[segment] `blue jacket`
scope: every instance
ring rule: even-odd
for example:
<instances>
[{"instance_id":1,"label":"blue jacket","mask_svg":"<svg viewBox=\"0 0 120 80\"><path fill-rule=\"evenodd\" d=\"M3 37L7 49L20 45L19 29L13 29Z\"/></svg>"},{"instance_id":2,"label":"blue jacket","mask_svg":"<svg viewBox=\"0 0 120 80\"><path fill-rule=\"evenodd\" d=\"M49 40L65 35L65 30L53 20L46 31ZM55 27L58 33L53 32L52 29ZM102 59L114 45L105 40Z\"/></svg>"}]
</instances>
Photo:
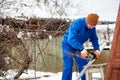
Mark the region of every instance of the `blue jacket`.
<instances>
[{"instance_id":1,"label":"blue jacket","mask_svg":"<svg viewBox=\"0 0 120 80\"><path fill-rule=\"evenodd\" d=\"M62 40L62 48L65 52L65 49L67 51L71 51L69 52L73 51L71 52L80 51L83 49L85 48L82 46L84 42L85 43L88 39L89 40L91 41L93 46L95 50L99 50L99 47L98 38L96 34L96 28L95 27L91 29L87 29L86 18L81 18L74 20L66 31Z\"/></svg>"}]
</instances>

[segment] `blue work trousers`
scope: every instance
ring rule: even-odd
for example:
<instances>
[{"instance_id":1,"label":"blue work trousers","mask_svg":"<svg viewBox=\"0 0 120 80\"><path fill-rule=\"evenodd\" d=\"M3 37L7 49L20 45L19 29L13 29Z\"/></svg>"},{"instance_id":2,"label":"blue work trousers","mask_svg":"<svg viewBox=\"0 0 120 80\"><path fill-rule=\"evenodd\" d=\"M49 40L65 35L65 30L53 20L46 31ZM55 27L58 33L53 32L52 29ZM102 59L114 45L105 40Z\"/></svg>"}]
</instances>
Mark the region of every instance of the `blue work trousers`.
<instances>
[{"instance_id":1,"label":"blue work trousers","mask_svg":"<svg viewBox=\"0 0 120 80\"><path fill-rule=\"evenodd\" d=\"M75 53L71 53L66 51L62 51L63 57L63 65L64 63L63 67L62 80L72 80L72 71L73 61L73 57L77 65L79 72L81 72L83 68L83 66L87 64L88 62L88 60L79 56L79 57L75 55L71 55ZM86 78L85 73L81 78L81 80L86 80Z\"/></svg>"}]
</instances>

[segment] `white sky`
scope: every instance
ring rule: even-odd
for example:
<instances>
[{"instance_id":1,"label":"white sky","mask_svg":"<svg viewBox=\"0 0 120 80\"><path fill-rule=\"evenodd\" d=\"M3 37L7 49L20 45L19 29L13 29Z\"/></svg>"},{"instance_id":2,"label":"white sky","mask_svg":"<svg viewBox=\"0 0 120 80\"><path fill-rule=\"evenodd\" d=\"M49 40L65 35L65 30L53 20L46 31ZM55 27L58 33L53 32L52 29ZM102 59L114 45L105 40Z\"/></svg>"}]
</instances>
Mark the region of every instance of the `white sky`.
<instances>
[{"instance_id":1,"label":"white sky","mask_svg":"<svg viewBox=\"0 0 120 80\"><path fill-rule=\"evenodd\" d=\"M77 4L77 8L81 8L77 10L75 9L76 10L72 9L74 10L68 10L68 11L72 17L74 14L71 13L74 13L74 11L78 12L74 15L81 16L85 16L89 13L93 12L99 14L100 18L100 20L116 20L116 18L118 10L119 4L119 0L75 0L73 1L77 3L74 4Z\"/></svg>"},{"instance_id":2,"label":"white sky","mask_svg":"<svg viewBox=\"0 0 120 80\"><path fill-rule=\"evenodd\" d=\"M94 0L90 1L92 0L87 0L85 4L84 2L84 6L83 10L86 10L86 13L92 12L96 12L100 15L100 19L105 20L109 19L110 20L116 20L117 12L118 12L119 0L98 0L100 1L96 0Z\"/></svg>"},{"instance_id":3,"label":"white sky","mask_svg":"<svg viewBox=\"0 0 120 80\"><path fill-rule=\"evenodd\" d=\"M115 21L117 16L118 9L120 1L118 0L67 0L71 2L72 6L73 7L69 6L66 6L65 9L68 16L68 17L73 19L76 18L85 16L90 13L93 12L99 14L100 17L99 20L107 20L111 21L109 20ZM46 13L46 9L49 7L46 8L43 4L38 4L39 5L43 5L41 6L36 6L37 2L36 4L36 1L32 0L17 0L17 4L16 2L13 6L12 4L9 9L1 9L1 12L3 12L3 15L6 16L10 16L12 17L19 16L23 13L25 16L32 17L34 16L39 17L45 17L45 18L53 16L52 17L55 15L50 15L47 11ZM61 5L62 3L64 6L65 2L63 4L62 1L63 0L59 0L57 1L61 1ZM19 10L17 11L16 12L16 7ZM15 1L13 0L8 0L11 1ZM26 4L27 4L27 6L23 5Z\"/></svg>"}]
</instances>

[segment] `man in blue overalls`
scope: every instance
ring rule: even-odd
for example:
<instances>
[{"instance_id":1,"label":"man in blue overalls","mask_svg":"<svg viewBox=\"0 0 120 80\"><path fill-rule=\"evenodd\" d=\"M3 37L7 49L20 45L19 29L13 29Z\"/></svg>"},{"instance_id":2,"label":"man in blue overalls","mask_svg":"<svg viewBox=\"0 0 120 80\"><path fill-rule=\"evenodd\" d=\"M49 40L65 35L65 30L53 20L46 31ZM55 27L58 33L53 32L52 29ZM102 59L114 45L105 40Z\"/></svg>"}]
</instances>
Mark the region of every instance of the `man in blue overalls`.
<instances>
[{"instance_id":1,"label":"man in blue overalls","mask_svg":"<svg viewBox=\"0 0 120 80\"><path fill-rule=\"evenodd\" d=\"M84 43L88 40L91 41L94 49L94 53L96 56L96 58L99 58L100 55L99 48L98 38L96 34L96 30L95 26L97 25L99 17L96 13L91 13L86 17L85 17L74 20L66 31L62 40L62 52L64 65L63 70L62 76L62 80L72 80L72 74L73 58L74 58L79 70L79 72L84 68L82 67L88 63L88 61L89 60L85 59L88 55L88 54L87 50L84 49L83 44ZM84 74L81 79L82 80L86 80L86 78L85 74ZM75 56L71 56L74 54L78 54L82 57Z\"/></svg>"}]
</instances>

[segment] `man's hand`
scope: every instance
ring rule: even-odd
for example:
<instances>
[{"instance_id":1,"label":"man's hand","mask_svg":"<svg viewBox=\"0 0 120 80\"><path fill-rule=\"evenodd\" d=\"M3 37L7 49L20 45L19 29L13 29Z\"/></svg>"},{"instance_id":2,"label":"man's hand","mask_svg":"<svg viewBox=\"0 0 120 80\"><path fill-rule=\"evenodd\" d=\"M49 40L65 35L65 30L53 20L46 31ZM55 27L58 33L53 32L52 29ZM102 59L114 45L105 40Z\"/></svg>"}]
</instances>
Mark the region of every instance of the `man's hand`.
<instances>
[{"instance_id":1,"label":"man's hand","mask_svg":"<svg viewBox=\"0 0 120 80\"><path fill-rule=\"evenodd\" d=\"M88 55L87 49L86 51L85 49L81 51L81 56L84 58L86 58Z\"/></svg>"},{"instance_id":2,"label":"man's hand","mask_svg":"<svg viewBox=\"0 0 120 80\"><path fill-rule=\"evenodd\" d=\"M95 50L94 54L96 55L96 59L98 59L100 56L100 51L99 50Z\"/></svg>"}]
</instances>

